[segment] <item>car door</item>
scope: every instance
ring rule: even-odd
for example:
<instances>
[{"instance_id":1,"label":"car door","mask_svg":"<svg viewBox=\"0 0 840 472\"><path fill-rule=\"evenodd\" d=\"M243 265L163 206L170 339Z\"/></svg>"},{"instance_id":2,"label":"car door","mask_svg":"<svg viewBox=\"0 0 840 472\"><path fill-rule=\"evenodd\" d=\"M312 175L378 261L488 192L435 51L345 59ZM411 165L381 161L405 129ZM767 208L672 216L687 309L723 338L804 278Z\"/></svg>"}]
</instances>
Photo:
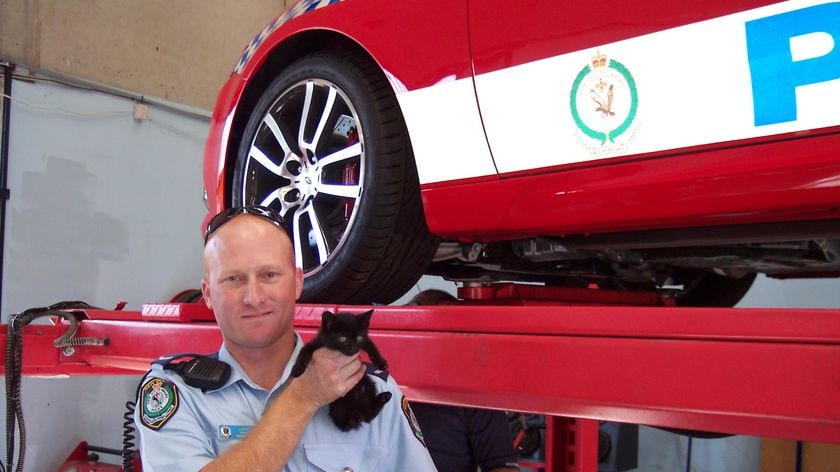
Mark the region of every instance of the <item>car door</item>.
<instances>
[{"instance_id":1,"label":"car door","mask_svg":"<svg viewBox=\"0 0 840 472\"><path fill-rule=\"evenodd\" d=\"M746 25L752 21L810 6L802 2L785 2L765 7L767 0L699 0L689 4L664 0L576 2L555 0L514 1L504 0L470 0L469 22L476 91L482 118L496 167L502 176L622 161L634 156L676 155L671 150L706 146L832 124L831 118L815 112L810 121L766 125L759 123L759 104L753 102L754 87L763 66L749 59ZM819 18L815 10L807 14Z\"/></svg>"}]
</instances>

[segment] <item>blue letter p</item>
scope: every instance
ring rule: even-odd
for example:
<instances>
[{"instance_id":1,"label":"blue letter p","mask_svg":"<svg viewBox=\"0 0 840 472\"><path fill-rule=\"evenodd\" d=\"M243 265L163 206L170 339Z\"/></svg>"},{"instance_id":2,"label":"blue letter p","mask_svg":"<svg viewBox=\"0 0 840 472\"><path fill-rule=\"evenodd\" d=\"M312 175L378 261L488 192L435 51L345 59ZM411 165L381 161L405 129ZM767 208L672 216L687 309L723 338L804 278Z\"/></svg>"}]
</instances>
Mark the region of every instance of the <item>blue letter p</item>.
<instances>
[{"instance_id":1,"label":"blue letter p","mask_svg":"<svg viewBox=\"0 0 840 472\"><path fill-rule=\"evenodd\" d=\"M752 21L746 23L746 36L747 52L751 75L754 105L755 125L758 126L797 120L795 87L803 85L812 84L840 78L840 47L836 46L840 40L840 3L835 2L806 8ZM826 33L833 39L835 46L830 52L822 56L798 61L793 61L790 44L790 38L810 33Z\"/></svg>"}]
</instances>

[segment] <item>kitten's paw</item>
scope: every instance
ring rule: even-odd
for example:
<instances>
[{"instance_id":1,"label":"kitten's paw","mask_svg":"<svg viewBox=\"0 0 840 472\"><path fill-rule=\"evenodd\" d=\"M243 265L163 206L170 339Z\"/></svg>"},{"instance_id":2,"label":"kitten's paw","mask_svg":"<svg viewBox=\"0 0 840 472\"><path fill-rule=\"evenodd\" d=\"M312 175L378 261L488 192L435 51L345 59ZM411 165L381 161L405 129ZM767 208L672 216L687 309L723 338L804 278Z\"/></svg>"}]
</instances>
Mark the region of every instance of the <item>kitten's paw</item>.
<instances>
[{"instance_id":1,"label":"kitten's paw","mask_svg":"<svg viewBox=\"0 0 840 472\"><path fill-rule=\"evenodd\" d=\"M378 394L376 398L379 403L384 405L386 403L392 398L392 394L389 392L383 392Z\"/></svg>"}]
</instances>

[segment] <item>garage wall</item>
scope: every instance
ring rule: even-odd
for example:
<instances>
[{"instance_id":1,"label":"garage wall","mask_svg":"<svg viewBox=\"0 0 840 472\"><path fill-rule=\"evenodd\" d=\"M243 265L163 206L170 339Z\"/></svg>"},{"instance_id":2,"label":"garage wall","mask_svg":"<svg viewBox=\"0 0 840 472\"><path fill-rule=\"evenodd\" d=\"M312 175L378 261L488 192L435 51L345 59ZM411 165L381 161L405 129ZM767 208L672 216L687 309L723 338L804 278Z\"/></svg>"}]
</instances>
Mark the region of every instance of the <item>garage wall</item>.
<instances>
[{"instance_id":1,"label":"garage wall","mask_svg":"<svg viewBox=\"0 0 840 472\"><path fill-rule=\"evenodd\" d=\"M161 0L0 0L0 57L21 64L74 76L205 109L211 108L217 92L227 78L247 43L267 24L294 1L290 0L180 0L176 2Z\"/></svg>"},{"instance_id":2,"label":"garage wall","mask_svg":"<svg viewBox=\"0 0 840 472\"><path fill-rule=\"evenodd\" d=\"M9 177L11 196L7 206L1 320L7 322L9 314L66 300L80 300L109 309L120 299L129 302L129 308L138 309L142 303L165 301L181 289L198 287L202 273L200 223L205 211L201 175L203 145L208 128L208 118L171 111L162 106L150 105L148 119L141 121L133 119L134 101L46 82L14 80L12 92ZM124 404L134 396L139 375L111 377L25 378L21 387L28 438L26 472L54 471L80 441L111 448L121 448Z\"/></svg>"},{"instance_id":3,"label":"garage wall","mask_svg":"<svg viewBox=\"0 0 840 472\"><path fill-rule=\"evenodd\" d=\"M44 82L32 83L14 80L11 114L9 181L11 196L7 206L2 311L4 319L9 313L62 300L79 300L110 309L118 300L126 300L134 308L145 302L165 300L181 289L197 287L201 276L201 220L204 211L201 172L203 145L208 127L207 118L174 113L150 104L149 117L142 121L133 119L133 101Z\"/></svg>"}]
</instances>

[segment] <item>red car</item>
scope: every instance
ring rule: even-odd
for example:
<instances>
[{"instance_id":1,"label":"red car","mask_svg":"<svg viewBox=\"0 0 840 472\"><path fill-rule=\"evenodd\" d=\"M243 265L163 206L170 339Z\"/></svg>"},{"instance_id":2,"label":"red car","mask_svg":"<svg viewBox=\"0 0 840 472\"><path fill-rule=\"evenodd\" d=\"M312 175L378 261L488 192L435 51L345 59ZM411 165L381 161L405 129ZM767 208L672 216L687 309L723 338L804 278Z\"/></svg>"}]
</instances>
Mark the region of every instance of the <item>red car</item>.
<instances>
[{"instance_id":1,"label":"red car","mask_svg":"<svg viewBox=\"0 0 840 472\"><path fill-rule=\"evenodd\" d=\"M424 272L463 282L526 281L557 285L669 292L680 305L734 305L760 272L778 278L840 276L840 3L823 1L701 0L690 3L659 0L589 2L485 0L303 0L276 19L251 42L218 97L205 154L204 176L210 215L229 205L260 204L285 214L305 280L303 301L387 304L402 295Z\"/></svg>"}]
</instances>

